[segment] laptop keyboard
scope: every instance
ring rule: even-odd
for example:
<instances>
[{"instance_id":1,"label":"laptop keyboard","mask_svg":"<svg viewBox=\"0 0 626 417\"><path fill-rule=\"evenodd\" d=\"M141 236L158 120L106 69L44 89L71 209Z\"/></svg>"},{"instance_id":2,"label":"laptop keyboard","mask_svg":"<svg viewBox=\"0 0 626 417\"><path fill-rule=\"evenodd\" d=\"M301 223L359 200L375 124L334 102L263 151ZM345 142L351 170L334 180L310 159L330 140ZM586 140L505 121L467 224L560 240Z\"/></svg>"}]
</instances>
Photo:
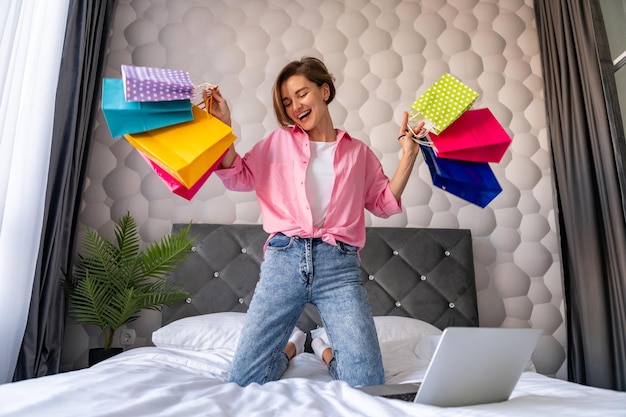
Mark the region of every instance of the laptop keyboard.
<instances>
[{"instance_id":1,"label":"laptop keyboard","mask_svg":"<svg viewBox=\"0 0 626 417\"><path fill-rule=\"evenodd\" d=\"M378 385L372 386L358 387L356 388L370 395L372 395L390 399L396 399L409 402L414 402L421 383L417 382L417 383L394 384L388 385Z\"/></svg>"},{"instance_id":2,"label":"laptop keyboard","mask_svg":"<svg viewBox=\"0 0 626 417\"><path fill-rule=\"evenodd\" d=\"M412 392L414 393L394 394L383 395L383 397L393 399L398 399L404 401L410 402L414 402L414 400L417 394L416 392Z\"/></svg>"}]
</instances>

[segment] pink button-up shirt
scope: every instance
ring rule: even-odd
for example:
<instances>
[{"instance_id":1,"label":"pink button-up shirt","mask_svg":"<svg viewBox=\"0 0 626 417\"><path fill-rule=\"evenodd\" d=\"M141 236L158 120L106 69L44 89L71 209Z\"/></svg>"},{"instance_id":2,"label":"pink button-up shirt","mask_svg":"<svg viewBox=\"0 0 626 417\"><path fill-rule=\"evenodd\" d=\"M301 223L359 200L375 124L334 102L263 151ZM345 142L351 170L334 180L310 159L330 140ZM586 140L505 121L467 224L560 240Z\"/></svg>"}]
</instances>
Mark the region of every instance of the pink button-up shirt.
<instances>
[{"instance_id":1,"label":"pink button-up shirt","mask_svg":"<svg viewBox=\"0 0 626 417\"><path fill-rule=\"evenodd\" d=\"M335 181L323 228L314 227L311 211L305 189L305 179L310 158L310 149L308 136L299 126L276 129L241 158L238 154L231 167L215 171L227 189L237 191L256 191L262 214L264 230L272 235L280 231L288 236L321 237L325 242L335 245L339 241L362 248L366 237L364 208L379 217L385 218L402 211L401 202L396 199L390 189L388 177L384 173L379 160L366 144L337 129L337 146L334 159Z\"/></svg>"}]
</instances>

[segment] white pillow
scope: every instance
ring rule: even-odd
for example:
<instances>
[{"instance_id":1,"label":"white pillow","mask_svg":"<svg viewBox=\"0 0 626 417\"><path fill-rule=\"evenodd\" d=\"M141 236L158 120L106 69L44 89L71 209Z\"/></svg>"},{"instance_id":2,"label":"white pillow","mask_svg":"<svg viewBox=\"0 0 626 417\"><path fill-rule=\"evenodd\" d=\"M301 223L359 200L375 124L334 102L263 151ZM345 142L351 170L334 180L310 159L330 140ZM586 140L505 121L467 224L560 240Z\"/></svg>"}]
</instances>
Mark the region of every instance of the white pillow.
<instances>
[{"instance_id":1,"label":"white pillow","mask_svg":"<svg viewBox=\"0 0 626 417\"><path fill-rule=\"evenodd\" d=\"M415 374L422 375L428 365L442 331L433 325L418 319L396 316L375 316L374 321L378 336L385 373L386 383L405 381L406 376ZM321 337L328 343L327 335L324 328L318 328L311 331L312 338Z\"/></svg>"},{"instance_id":2,"label":"white pillow","mask_svg":"<svg viewBox=\"0 0 626 417\"><path fill-rule=\"evenodd\" d=\"M411 340L419 341L424 336L441 334L442 330L427 322L413 318L397 316L375 316L374 320L378 337L379 343L383 343L392 341Z\"/></svg>"},{"instance_id":3,"label":"white pillow","mask_svg":"<svg viewBox=\"0 0 626 417\"><path fill-rule=\"evenodd\" d=\"M375 316L374 321L378 337L378 340L381 345L388 342L393 342L411 340L416 343L424 337L432 335L440 335L443 331L433 325L421 320L413 318L397 316ZM321 337L328 343L328 339L324 328L319 328L311 331L312 338Z\"/></svg>"},{"instance_id":4,"label":"white pillow","mask_svg":"<svg viewBox=\"0 0 626 417\"><path fill-rule=\"evenodd\" d=\"M418 341L409 339L385 342L380 344L381 354L382 356L386 383L395 383L404 381L408 381L407 377L415 374L419 375L425 372L430 360L424 359L418 355L416 345L418 346L431 335Z\"/></svg>"},{"instance_id":5,"label":"white pillow","mask_svg":"<svg viewBox=\"0 0 626 417\"><path fill-rule=\"evenodd\" d=\"M237 345L245 319L247 313L235 312L222 312L182 318L162 327L152 333L152 342L158 347L178 348L198 351L213 349L235 349Z\"/></svg>"}]
</instances>

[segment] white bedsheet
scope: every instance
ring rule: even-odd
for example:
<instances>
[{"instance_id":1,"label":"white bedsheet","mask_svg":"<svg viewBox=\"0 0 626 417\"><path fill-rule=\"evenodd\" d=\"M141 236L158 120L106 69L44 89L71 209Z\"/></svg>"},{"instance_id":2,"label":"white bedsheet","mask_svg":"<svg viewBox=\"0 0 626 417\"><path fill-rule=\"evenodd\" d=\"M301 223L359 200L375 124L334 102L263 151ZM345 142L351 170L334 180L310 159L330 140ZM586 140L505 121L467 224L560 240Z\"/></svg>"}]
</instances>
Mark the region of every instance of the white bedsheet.
<instances>
[{"instance_id":1,"label":"white bedsheet","mask_svg":"<svg viewBox=\"0 0 626 417\"><path fill-rule=\"evenodd\" d=\"M524 372L510 400L502 403L456 408L441 408L370 396L350 387L344 382L331 380L324 365L312 354L303 354L296 357L282 380L262 385L253 384L245 388L224 381L232 360L232 351L226 350L203 352L147 347L128 351L91 368L0 386L0 416L23 417L34 416L38 417L161 416L247 416L345 417L364 416L575 416L626 416L626 393L587 387L554 379L532 372ZM389 382L406 382L419 380L424 372L424 362L417 361L413 368L400 372L395 364L390 362L385 364Z\"/></svg>"}]
</instances>

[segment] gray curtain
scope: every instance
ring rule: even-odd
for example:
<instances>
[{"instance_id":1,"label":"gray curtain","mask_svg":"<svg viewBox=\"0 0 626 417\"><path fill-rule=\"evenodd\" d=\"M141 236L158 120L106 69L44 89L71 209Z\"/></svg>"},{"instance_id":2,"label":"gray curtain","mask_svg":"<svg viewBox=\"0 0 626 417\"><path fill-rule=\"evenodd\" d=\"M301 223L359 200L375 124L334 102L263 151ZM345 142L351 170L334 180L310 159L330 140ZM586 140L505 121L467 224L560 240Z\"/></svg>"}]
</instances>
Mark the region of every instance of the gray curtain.
<instances>
[{"instance_id":1,"label":"gray curtain","mask_svg":"<svg viewBox=\"0 0 626 417\"><path fill-rule=\"evenodd\" d=\"M624 164L626 160L624 132L619 112L613 70L600 8L597 0L534 0L544 78L548 133L552 150L564 279L568 336L568 370L570 380L583 384L626 391L626 221Z\"/></svg>"},{"instance_id":2,"label":"gray curtain","mask_svg":"<svg viewBox=\"0 0 626 417\"><path fill-rule=\"evenodd\" d=\"M14 381L57 373L59 370L65 318L64 294L61 286L64 274L70 268L74 245L73 236L76 225L87 160L92 127L98 107L98 100L109 29L114 15L115 0L70 0L67 25L56 100L50 166L44 216L44 223L27 324L14 376Z\"/></svg>"}]
</instances>

